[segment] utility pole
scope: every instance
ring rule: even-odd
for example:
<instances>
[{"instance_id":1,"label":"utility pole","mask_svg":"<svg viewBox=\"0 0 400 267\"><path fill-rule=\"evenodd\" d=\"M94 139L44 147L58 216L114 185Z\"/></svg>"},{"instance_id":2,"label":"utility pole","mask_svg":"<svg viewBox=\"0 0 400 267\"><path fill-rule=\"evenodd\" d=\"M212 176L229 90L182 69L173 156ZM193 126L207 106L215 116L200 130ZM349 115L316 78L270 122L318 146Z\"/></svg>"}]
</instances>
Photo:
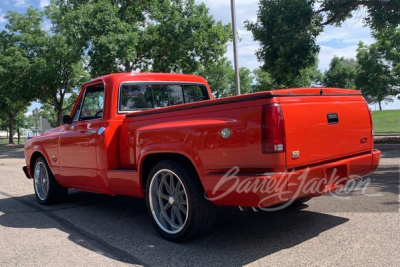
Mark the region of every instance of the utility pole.
<instances>
[{"instance_id":1,"label":"utility pole","mask_svg":"<svg viewBox=\"0 0 400 267\"><path fill-rule=\"evenodd\" d=\"M237 95L239 95L241 94L240 89L240 82L239 63L238 59L237 40L238 42L237 35L236 19L235 0L231 0L232 23L233 37L233 46L234 54L235 80L235 84Z\"/></svg>"}]
</instances>

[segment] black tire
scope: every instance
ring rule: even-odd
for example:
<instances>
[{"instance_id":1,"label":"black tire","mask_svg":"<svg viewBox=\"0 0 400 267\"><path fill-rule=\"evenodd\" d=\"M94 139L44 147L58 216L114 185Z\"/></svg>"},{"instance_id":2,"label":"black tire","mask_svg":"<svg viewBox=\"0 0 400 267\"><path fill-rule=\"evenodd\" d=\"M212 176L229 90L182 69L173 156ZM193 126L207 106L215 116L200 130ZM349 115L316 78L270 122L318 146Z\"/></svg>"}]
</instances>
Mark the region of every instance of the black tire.
<instances>
[{"instance_id":1,"label":"black tire","mask_svg":"<svg viewBox=\"0 0 400 267\"><path fill-rule=\"evenodd\" d=\"M43 157L39 157L36 161L34 165L33 178L33 183L36 197L39 203L43 205L49 205L53 204L58 203L66 199L68 192L68 188L61 187L56 180L53 175L46 161ZM41 188L47 188L44 190Z\"/></svg>"},{"instance_id":2,"label":"black tire","mask_svg":"<svg viewBox=\"0 0 400 267\"><path fill-rule=\"evenodd\" d=\"M146 201L152 223L160 235L167 240L175 242L184 242L208 231L214 223L216 215L216 208L210 201L205 198L204 190L195 171L179 163L169 160L164 160L155 165L147 178L146 193ZM162 181L172 178L176 183L172 183L176 190L170 194L166 190L167 188ZM180 214L181 220L178 220L178 215L172 216L173 205L177 206L175 212ZM186 215L179 206L181 203L186 203ZM170 213L162 211L169 203L170 207ZM168 199L159 197L161 193L163 196L170 195ZM183 188L179 186L178 182L181 182ZM170 184L169 188L174 187Z\"/></svg>"}]
</instances>

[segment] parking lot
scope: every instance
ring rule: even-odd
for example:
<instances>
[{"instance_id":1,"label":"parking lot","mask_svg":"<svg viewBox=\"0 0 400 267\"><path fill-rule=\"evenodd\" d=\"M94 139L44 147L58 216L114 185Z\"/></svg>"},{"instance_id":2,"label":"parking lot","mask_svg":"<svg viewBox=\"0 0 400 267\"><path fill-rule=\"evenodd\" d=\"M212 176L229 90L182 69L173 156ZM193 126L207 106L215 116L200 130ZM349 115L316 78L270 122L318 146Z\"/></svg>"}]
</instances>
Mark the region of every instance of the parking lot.
<instances>
[{"instance_id":1,"label":"parking lot","mask_svg":"<svg viewBox=\"0 0 400 267\"><path fill-rule=\"evenodd\" d=\"M355 266L366 265L400 266L399 166L400 162L400 150L384 150L381 165L375 174L368 176L372 182L364 192L362 188L357 188L341 198L329 195L313 199L303 206L275 212L241 212L236 208L219 208L219 217L211 233L187 243L181 244L170 243L160 238L152 226L143 200L124 197L113 197L75 191L71 191L67 202L59 205L46 207L38 205L33 192L32 181L25 178L21 169L24 164L23 149L17 146L0 146L0 266L43 266L86 265L111 266L127 265L162 266L285 266L289 265L302 266L329 266L334 265Z\"/></svg>"}]
</instances>

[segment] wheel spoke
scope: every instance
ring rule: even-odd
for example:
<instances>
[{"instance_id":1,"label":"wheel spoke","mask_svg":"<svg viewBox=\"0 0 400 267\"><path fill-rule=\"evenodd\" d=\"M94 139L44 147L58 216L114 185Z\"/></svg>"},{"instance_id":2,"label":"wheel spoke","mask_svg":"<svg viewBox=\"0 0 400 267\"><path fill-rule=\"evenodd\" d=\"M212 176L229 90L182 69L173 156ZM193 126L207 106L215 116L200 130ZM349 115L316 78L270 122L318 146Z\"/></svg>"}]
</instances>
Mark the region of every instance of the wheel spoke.
<instances>
[{"instance_id":1,"label":"wheel spoke","mask_svg":"<svg viewBox=\"0 0 400 267\"><path fill-rule=\"evenodd\" d=\"M171 223L175 224L176 213L174 207L171 209Z\"/></svg>"},{"instance_id":2,"label":"wheel spoke","mask_svg":"<svg viewBox=\"0 0 400 267\"><path fill-rule=\"evenodd\" d=\"M187 209L181 205L178 205L178 207L185 215L186 217L187 213Z\"/></svg>"},{"instance_id":3,"label":"wheel spoke","mask_svg":"<svg viewBox=\"0 0 400 267\"><path fill-rule=\"evenodd\" d=\"M163 212L165 212L171 207L173 206L169 203L167 203L163 208Z\"/></svg>"},{"instance_id":4,"label":"wheel spoke","mask_svg":"<svg viewBox=\"0 0 400 267\"><path fill-rule=\"evenodd\" d=\"M184 190L180 190L181 186L181 184L182 183L178 182L175 188L175 193L176 193L180 192L179 193Z\"/></svg>"},{"instance_id":5,"label":"wheel spoke","mask_svg":"<svg viewBox=\"0 0 400 267\"><path fill-rule=\"evenodd\" d=\"M178 197L184 196L185 195L185 191L184 190L180 190L182 191L179 191L177 195L178 195Z\"/></svg>"},{"instance_id":6,"label":"wheel spoke","mask_svg":"<svg viewBox=\"0 0 400 267\"><path fill-rule=\"evenodd\" d=\"M170 172L169 177L170 184L169 182L169 184L171 191L170 193L173 194L175 193L175 186L174 181L174 177Z\"/></svg>"},{"instance_id":7,"label":"wheel spoke","mask_svg":"<svg viewBox=\"0 0 400 267\"><path fill-rule=\"evenodd\" d=\"M166 195L161 193L158 195L163 199L168 201L169 200L169 196Z\"/></svg>"},{"instance_id":8,"label":"wheel spoke","mask_svg":"<svg viewBox=\"0 0 400 267\"><path fill-rule=\"evenodd\" d=\"M185 200L179 200L178 204L181 205L186 205L187 207L187 201Z\"/></svg>"},{"instance_id":9,"label":"wheel spoke","mask_svg":"<svg viewBox=\"0 0 400 267\"><path fill-rule=\"evenodd\" d=\"M179 221L179 225L182 226L183 224L183 220L179 210L175 205L174 207L178 221Z\"/></svg>"},{"instance_id":10,"label":"wheel spoke","mask_svg":"<svg viewBox=\"0 0 400 267\"><path fill-rule=\"evenodd\" d=\"M166 175L164 176L163 177L161 183L165 188L169 194L172 194L173 193L171 188L167 181L166 180L167 175Z\"/></svg>"}]
</instances>

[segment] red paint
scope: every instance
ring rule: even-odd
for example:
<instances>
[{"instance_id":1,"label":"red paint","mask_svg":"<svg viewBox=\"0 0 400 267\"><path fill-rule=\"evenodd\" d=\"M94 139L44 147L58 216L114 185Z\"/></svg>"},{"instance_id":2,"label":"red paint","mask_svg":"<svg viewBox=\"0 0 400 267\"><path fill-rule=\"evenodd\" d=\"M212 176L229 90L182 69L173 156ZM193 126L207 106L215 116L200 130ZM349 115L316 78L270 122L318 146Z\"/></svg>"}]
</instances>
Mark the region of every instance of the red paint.
<instances>
[{"instance_id":1,"label":"red paint","mask_svg":"<svg viewBox=\"0 0 400 267\"><path fill-rule=\"evenodd\" d=\"M287 171L295 169L299 176L309 165L311 175L323 178L334 168L338 168L342 175L365 175L374 171L379 163L380 151L373 151L373 138L369 139L372 129L369 111L362 96L358 91L341 89L324 89L321 96L319 88L278 90L219 99L213 99L209 86L203 78L191 75L167 74L114 74L98 78L84 85L77 102L81 99L86 88L95 85L104 84L105 90L103 118L77 122L50 130L41 136L28 141L25 146L25 153L28 170L31 176L32 156L37 152L45 157L56 178L61 185L82 190L113 195L124 195L144 197L143 184L144 163L148 156L177 154L189 159L196 169L207 195L212 195L214 189L221 177L234 166L240 167L239 179L287 179L288 198L292 197L289 191L296 191L300 185L295 177L287 177ZM205 84L212 99L198 102L136 112L128 114L118 113L118 91L121 83L128 82L172 82ZM258 206L260 200L265 196L260 193L248 194L243 196L233 193L213 203L220 205L243 206ZM338 124L328 124L327 114L336 114L339 120ZM225 139L220 132L226 128L231 131L231 136ZM272 199L263 202L263 206L276 204L279 200ZM228 188L228 184L218 190L215 194L222 194ZM325 185L325 191L334 190L335 186ZM102 134L96 134L101 127L105 129ZM76 103L72 115L78 110Z\"/></svg>"}]
</instances>

